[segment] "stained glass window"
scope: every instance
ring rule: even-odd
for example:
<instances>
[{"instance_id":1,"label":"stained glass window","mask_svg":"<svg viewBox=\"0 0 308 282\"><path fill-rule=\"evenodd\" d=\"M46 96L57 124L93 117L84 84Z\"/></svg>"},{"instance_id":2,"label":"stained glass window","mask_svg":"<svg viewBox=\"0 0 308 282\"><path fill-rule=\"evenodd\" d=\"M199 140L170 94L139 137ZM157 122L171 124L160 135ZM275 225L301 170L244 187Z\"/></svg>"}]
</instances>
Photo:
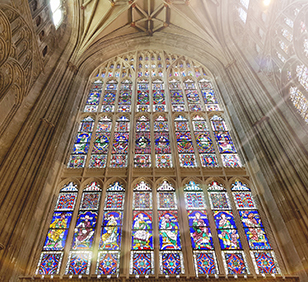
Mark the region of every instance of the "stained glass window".
<instances>
[{"instance_id":1,"label":"stained glass window","mask_svg":"<svg viewBox=\"0 0 308 282\"><path fill-rule=\"evenodd\" d=\"M217 115L214 115L211 119L211 121L212 127L218 148L222 158L223 166L228 167L241 167L241 163L234 145L230 135L223 119L223 118Z\"/></svg>"},{"instance_id":2,"label":"stained glass window","mask_svg":"<svg viewBox=\"0 0 308 282\"><path fill-rule=\"evenodd\" d=\"M157 190L157 203L158 215L159 237L159 246L160 252L159 256L160 260L160 273L167 275L178 275L184 272L183 256L181 251L182 247L181 244L179 227L177 205L175 190L169 182L164 181Z\"/></svg>"},{"instance_id":3,"label":"stained glass window","mask_svg":"<svg viewBox=\"0 0 308 282\"><path fill-rule=\"evenodd\" d=\"M93 182L85 188L83 192L76 223L74 233L71 249L68 260L65 273L75 275L89 274L90 267L91 263L92 253L93 240L97 222L99 206L100 204L101 190L96 182Z\"/></svg>"},{"instance_id":4,"label":"stained glass window","mask_svg":"<svg viewBox=\"0 0 308 282\"><path fill-rule=\"evenodd\" d=\"M153 111L156 112L164 112L166 111L165 92L164 88L164 84L162 80L156 79L158 80L153 81L152 84L153 102Z\"/></svg>"},{"instance_id":5,"label":"stained glass window","mask_svg":"<svg viewBox=\"0 0 308 282\"><path fill-rule=\"evenodd\" d=\"M212 85L210 81L206 79L202 78L204 79L199 80L199 85L206 108L207 111L221 111L219 104L218 104L216 96Z\"/></svg>"},{"instance_id":6,"label":"stained glass window","mask_svg":"<svg viewBox=\"0 0 308 282\"><path fill-rule=\"evenodd\" d=\"M245 184L238 180L236 180L232 185L231 189L243 226L251 253L255 268L257 273L273 273L271 274L279 273L280 271L277 264L274 252L271 251L272 249L267 236L262 222L258 211L249 187Z\"/></svg>"},{"instance_id":7,"label":"stained glass window","mask_svg":"<svg viewBox=\"0 0 308 282\"><path fill-rule=\"evenodd\" d=\"M163 116L158 116L154 121L154 135L155 149L156 163L156 167L161 168L165 168L172 167L172 163L171 150L169 132L169 125L167 119Z\"/></svg>"},{"instance_id":8,"label":"stained glass window","mask_svg":"<svg viewBox=\"0 0 308 282\"><path fill-rule=\"evenodd\" d=\"M69 168L80 168L84 167L88 151L94 125L94 120L92 117L88 116L81 121L75 141L72 154L71 153L70 159L68 165Z\"/></svg>"},{"instance_id":9,"label":"stained glass window","mask_svg":"<svg viewBox=\"0 0 308 282\"><path fill-rule=\"evenodd\" d=\"M191 137L191 134L189 124L187 119L181 115L180 115L175 118L174 124L175 122L175 131L179 156L180 164L181 167L197 167L196 158L194 153L194 149Z\"/></svg>"},{"instance_id":10,"label":"stained glass window","mask_svg":"<svg viewBox=\"0 0 308 282\"><path fill-rule=\"evenodd\" d=\"M149 112L150 110L150 105L149 107L150 102L149 85L149 84L148 80L140 80L137 84L137 111L140 112Z\"/></svg>"},{"instance_id":11,"label":"stained glass window","mask_svg":"<svg viewBox=\"0 0 308 282\"><path fill-rule=\"evenodd\" d=\"M96 79L87 92L80 113L78 130L65 174L78 179L88 179L98 173L107 184L101 209L99 205L102 191L94 180L80 193L80 208L74 212L78 192L75 184L70 183L61 190L47 234L36 271L37 275L90 275L115 276L126 275L145 276L157 274L174 276L184 274L184 260L188 249L192 251L192 260L185 261L188 269L194 266L196 277L219 274L219 269L225 274L249 274L245 254L255 268L254 274L280 274L274 251L265 231L266 225L261 220L250 190L230 190L213 179L204 192L200 180L216 175L239 176L247 172L243 171L223 113L223 105L219 103L219 92L215 90L215 82L197 62L164 52L139 52L130 53L105 63L96 72ZM300 85L290 87L290 97L303 116L307 114L307 105L302 104L304 95ZM183 181L184 176L195 176L195 171L201 175L193 181L184 182L184 190L177 191L171 183ZM131 229L123 233L125 205L132 205L132 215L127 216ZM306 70L304 66L298 65L296 82L305 86ZM152 177L157 188L154 194L149 183L135 179L143 174ZM137 183L124 201L126 187L131 187L132 183ZM129 243L130 253L128 259L122 246ZM187 208L176 206L184 200ZM129 269L124 265L127 259L131 261ZM170 181L159 178L170 174ZM191 237L189 246L184 240L187 236ZM231 210L234 198L237 209ZM158 262L155 268L158 273L154 273L154 261ZM189 228L179 229L182 223ZM173 149L178 150L177 159L174 154ZM237 227L234 222L241 222ZM174 167L178 162L180 167Z\"/></svg>"},{"instance_id":12,"label":"stained glass window","mask_svg":"<svg viewBox=\"0 0 308 282\"><path fill-rule=\"evenodd\" d=\"M99 81L95 81L92 86L85 105L84 112L96 112L98 111L98 107L102 90L102 82L98 80Z\"/></svg>"},{"instance_id":13,"label":"stained glass window","mask_svg":"<svg viewBox=\"0 0 308 282\"><path fill-rule=\"evenodd\" d=\"M153 231L153 223L152 216L153 218L152 195L152 189L146 182L142 181L136 185L133 191L133 212L132 235L131 267L130 274L141 275L148 275L154 273Z\"/></svg>"},{"instance_id":14,"label":"stained glass window","mask_svg":"<svg viewBox=\"0 0 308 282\"><path fill-rule=\"evenodd\" d=\"M109 275L119 275L120 258L120 254L122 238L123 212L124 208L125 190L123 186L120 182L116 181L107 188L106 193L104 210L103 215L100 239L98 256L96 270L96 274Z\"/></svg>"},{"instance_id":15,"label":"stained glass window","mask_svg":"<svg viewBox=\"0 0 308 282\"><path fill-rule=\"evenodd\" d=\"M129 138L130 124L129 120L126 116L122 116L116 121L115 132L113 138L113 144L111 153L110 167L117 168L125 167L127 166L127 162L129 143Z\"/></svg>"},{"instance_id":16,"label":"stained glass window","mask_svg":"<svg viewBox=\"0 0 308 282\"><path fill-rule=\"evenodd\" d=\"M194 132L199 153L201 164L204 167L217 167L218 165L217 159L216 157L215 150L206 121L205 120L202 116L196 115L192 120Z\"/></svg>"},{"instance_id":17,"label":"stained glass window","mask_svg":"<svg viewBox=\"0 0 308 282\"><path fill-rule=\"evenodd\" d=\"M197 111L201 111L202 109L201 103L197 89L197 85L193 80L189 79L185 81L184 82L184 87L187 101L188 105L189 111L193 112Z\"/></svg>"},{"instance_id":18,"label":"stained glass window","mask_svg":"<svg viewBox=\"0 0 308 282\"><path fill-rule=\"evenodd\" d=\"M77 185L71 182L63 187L60 191L48 231L38 265L36 272L36 274L45 275L50 275L59 274L60 269L62 261L64 248L67 240L68 230L70 226L78 192Z\"/></svg>"},{"instance_id":19,"label":"stained glass window","mask_svg":"<svg viewBox=\"0 0 308 282\"><path fill-rule=\"evenodd\" d=\"M109 150L110 138L111 131L112 127L112 123L111 119L107 116L100 118L97 125L94 144L92 150L92 154L90 159L89 166L91 168L102 168L106 167L107 159L107 155Z\"/></svg>"},{"instance_id":20,"label":"stained glass window","mask_svg":"<svg viewBox=\"0 0 308 282\"><path fill-rule=\"evenodd\" d=\"M105 90L103 96L102 106L101 111L104 112L114 112L116 94L117 92L117 81L111 80L106 83L106 85Z\"/></svg>"},{"instance_id":21,"label":"stained glass window","mask_svg":"<svg viewBox=\"0 0 308 282\"><path fill-rule=\"evenodd\" d=\"M207 213L206 209L206 205L203 191L199 184L191 181L184 186L184 194L186 206L188 217L189 228L191 239L191 243L193 251L194 263L196 275L204 275L217 274L218 270L215 252L214 253L214 248L211 231L209 226L209 222Z\"/></svg>"},{"instance_id":22,"label":"stained glass window","mask_svg":"<svg viewBox=\"0 0 308 282\"><path fill-rule=\"evenodd\" d=\"M131 110L132 89L132 82L129 80L125 80L121 82L120 89L118 101L118 112L130 112Z\"/></svg>"},{"instance_id":23,"label":"stained glass window","mask_svg":"<svg viewBox=\"0 0 308 282\"><path fill-rule=\"evenodd\" d=\"M134 163L135 167L150 167L151 165L151 139L150 126L150 122L148 118L144 116L142 116L136 120L136 133L135 150L135 154Z\"/></svg>"}]
</instances>

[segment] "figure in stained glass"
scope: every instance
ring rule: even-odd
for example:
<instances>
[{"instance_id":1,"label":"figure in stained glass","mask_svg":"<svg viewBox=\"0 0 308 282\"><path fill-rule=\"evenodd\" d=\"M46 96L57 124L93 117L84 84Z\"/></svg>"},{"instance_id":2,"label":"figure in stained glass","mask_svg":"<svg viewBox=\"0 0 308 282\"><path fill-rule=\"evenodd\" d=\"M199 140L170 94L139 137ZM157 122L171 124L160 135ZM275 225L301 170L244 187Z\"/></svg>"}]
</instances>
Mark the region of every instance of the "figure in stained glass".
<instances>
[{"instance_id":1,"label":"figure in stained glass","mask_svg":"<svg viewBox=\"0 0 308 282\"><path fill-rule=\"evenodd\" d=\"M214 134L218 144L220 154L221 153L236 153L236 150L234 146L230 136L228 132L214 132Z\"/></svg>"},{"instance_id":2,"label":"figure in stained glass","mask_svg":"<svg viewBox=\"0 0 308 282\"><path fill-rule=\"evenodd\" d=\"M121 229L120 227L115 225L117 223L116 222L115 218L111 215L109 219L109 221L105 227L103 227L101 236L100 245L100 249L109 250L120 250L121 246Z\"/></svg>"},{"instance_id":3,"label":"figure in stained glass","mask_svg":"<svg viewBox=\"0 0 308 282\"><path fill-rule=\"evenodd\" d=\"M210 230L208 226L208 221L205 212L197 211L192 211L188 213L189 220L190 230L192 245L193 249L213 249L212 234L211 236Z\"/></svg>"},{"instance_id":4,"label":"figure in stained glass","mask_svg":"<svg viewBox=\"0 0 308 282\"><path fill-rule=\"evenodd\" d=\"M271 249L271 247L268 241L268 239L265 232L263 228L244 228L249 245L251 249L259 250L266 249Z\"/></svg>"},{"instance_id":5,"label":"figure in stained glass","mask_svg":"<svg viewBox=\"0 0 308 282\"><path fill-rule=\"evenodd\" d=\"M76 225L75 230L73 245L72 249L87 249L91 247L92 245L94 230L96 223L97 217L97 213L95 212L88 211L86 212L80 212L80 213L78 217Z\"/></svg>"},{"instance_id":6,"label":"figure in stained glass","mask_svg":"<svg viewBox=\"0 0 308 282\"><path fill-rule=\"evenodd\" d=\"M160 248L161 250L174 249L180 249L181 247L180 239L179 234L179 227L177 219L176 212L165 212L161 213L160 211L159 222L160 235L159 233Z\"/></svg>"},{"instance_id":7,"label":"figure in stained glass","mask_svg":"<svg viewBox=\"0 0 308 282\"><path fill-rule=\"evenodd\" d=\"M217 230L220 243L221 249L240 249L242 248L238 233L236 229L219 229Z\"/></svg>"},{"instance_id":8,"label":"figure in stained glass","mask_svg":"<svg viewBox=\"0 0 308 282\"><path fill-rule=\"evenodd\" d=\"M44 246L43 250L61 250L64 248L68 231L72 216L71 212L64 213L66 212L55 212L53 216L52 221L49 227L50 228L48 232L46 240Z\"/></svg>"},{"instance_id":9,"label":"figure in stained glass","mask_svg":"<svg viewBox=\"0 0 308 282\"><path fill-rule=\"evenodd\" d=\"M236 228L236 226L232 212L233 211L213 211L216 227L220 229L225 229Z\"/></svg>"},{"instance_id":10,"label":"figure in stained glass","mask_svg":"<svg viewBox=\"0 0 308 282\"><path fill-rule=\"evenodd\" d=\"M252 227L250 228L257 227L263 227L263 225L259 215L258 211L254 210L240 210L239 213L241 217L242 222L244 227Z\"/></svg>"},{"instance_id":11,"label":"figure in stained glass","mask_svg":"<svg viewBox=\"0 0 308 282\"><path fill-rule=\"evenodd\" d=\"M148 216L150 215L140 212L134 216L133 229L134 229L133 234L133 244L132 248L134 249L141 250L145 250L152 249L153 247L153 241L152 236L151 225L152 219Z\"/></svg>"}]
</instances>

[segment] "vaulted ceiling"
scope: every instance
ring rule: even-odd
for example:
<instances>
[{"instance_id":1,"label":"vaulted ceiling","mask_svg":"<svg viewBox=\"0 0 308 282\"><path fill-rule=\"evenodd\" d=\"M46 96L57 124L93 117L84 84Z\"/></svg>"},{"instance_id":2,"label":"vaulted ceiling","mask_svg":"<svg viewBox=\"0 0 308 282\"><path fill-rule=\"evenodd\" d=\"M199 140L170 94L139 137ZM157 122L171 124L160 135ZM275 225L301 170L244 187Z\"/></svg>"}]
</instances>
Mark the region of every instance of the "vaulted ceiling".
<instances>
[{"instance_id":1,"label":"vaulted ceiling","mask_svg":"<svg viewBox=\"0 0 308 282\"><path fill-rule=\"evenodd\" d=\"M217 13L219 5L215 0L79 0L79 5L75 7L80 15L80 27L78 45L78 53L80 57L92 46L99 42L120 36L139 33L145 36L157 36L157 34L173 34L186 37L193 37L203 42L204 45L199 47L211 49L216 52L222 52L219 36Z\"/></svg>"}]
</instances>

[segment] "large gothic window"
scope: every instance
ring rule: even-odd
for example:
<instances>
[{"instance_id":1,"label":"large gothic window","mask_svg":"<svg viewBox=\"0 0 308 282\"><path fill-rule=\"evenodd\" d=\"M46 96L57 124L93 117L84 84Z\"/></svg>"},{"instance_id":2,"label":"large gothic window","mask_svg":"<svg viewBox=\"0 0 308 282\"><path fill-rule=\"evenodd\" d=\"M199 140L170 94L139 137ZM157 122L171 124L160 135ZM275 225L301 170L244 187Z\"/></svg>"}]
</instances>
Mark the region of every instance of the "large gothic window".
<instances>
[{"instance_id":1,"label":"large gothic window","mask_svg":"<svg viewBox=\"0 0 308 282\"><path fill-rule=\"evenodd\" d=\"M126 54L106 62L96 70L90 80L76 124L67 158L67 165L63 170L56 206L50 214L51 222L46 229L47 236L42 241L43 248L38 256L37 275L94 275L110 277L129 275L139 277L178 276L184 275L197 276L217 275L280 274L280 257L276 257L269 226L253 196L254 191L245 168L239 157L235 139L213 78L207 69L194 60L162 52L145 51ZM249 1L242 1L243 9L247 6Z\"/></svg>"}]
</instances>

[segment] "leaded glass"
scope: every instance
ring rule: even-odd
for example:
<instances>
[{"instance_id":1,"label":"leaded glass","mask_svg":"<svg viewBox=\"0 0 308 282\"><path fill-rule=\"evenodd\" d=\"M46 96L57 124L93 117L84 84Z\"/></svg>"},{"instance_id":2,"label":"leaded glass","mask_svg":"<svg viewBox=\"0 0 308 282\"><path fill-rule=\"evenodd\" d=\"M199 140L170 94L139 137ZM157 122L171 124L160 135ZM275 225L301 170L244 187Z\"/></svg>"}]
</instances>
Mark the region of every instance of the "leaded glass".
<instances>
[{"instance_id":1,"label":"leaded glass","mask_svg":"<svg viewBox=\"0 0 308 282\"><path fill-rule=\"evenodd\" d=\"M152 203L152 189L146 182L142 181L135 186L133 193L133 212L132 235L132 240L131 263L131 274L150 274L154 272L153 267L154 263L153 256L153 246Z\"/></svg>"},{"instance_id":2,"label":"leaded glass","mask_svg":"<svg viewBox=\"0 0 308 282\"><path fill-rule=\"evenodd\" d=\"M171 274L177 274L184 273L183 259L181 249L182 248L181 244L179 227L176 198L175 190L171 184L167 181L163 181L157 189L157 195L158 203L157 207L158 211L158 220L159 238L160 260L160 273L168 275Z\"/></svg>"},{"instance_id":3,"label":"leaded glass","mask_svg":"<svg viewBox=\"0 0 308 282\"><path fill-rule=\"evenodd\" d=\"M71 251L69 255L68 262L65 273L68 274L76 275L80 275L84 274L88 275L90 271L92 252L86 251Z\"/></svg>"},{"instance_id":4,"label":"leaded glass","mask_svg":"<svg viewBox=\"0 0 308 282\"><path fill-rule=\"evenodd\" d=\"M211 251L206 252L202 251L194 251L194 264L197 278L200 275L213 275L218 273L217 261L216 259L215 252Z\"/></svg>"},{"instance_id":5,"label":"leaded glass","mask_svg":"<svg viewBox=\"0 0 308 282\"><path fill-rule=\"evenodd\" d=\"M125 190L123 186L120 182L117 181L111 184L110 184L106 191L105 203L102 223L100 236L99 249L104 251L99 253L96 270L96 274L111 275L119 274L120 256L121 244L122 238L122 234L123 214L124 204Z\"/></svg>"},{"instance_id":6,"label":"leaded glass","mask_svg":"<svg viewBox=\"0 0 308 282\"><path fill-rule=\"evenodd\" d=\"M241 274L245 274L249 273L249 272L244 252L238 251L225 251L221 254L223 254L223 260L225 268L226 273L236 275Z\"/></svg>"},{"instance_id":7,"label":"leaded glass","mask_svg":"<svg viewBox=\"0 0 308 282\"><path fill-rule=\"evenodd\" d=\"M76 140L73 147L73 151L68 164L68 167L73 168L77 168L84 167L87 153L89 148L89 146L91 139L94 122L94 119L91 117L85 117L81 122L79 128L79 132L77 133Z\"/></svg>"},{"instance_id":8,"label":"leaded glass","mask_svg":"<svg viewBox=\"0 0 308 282\"><path fill-rule=\"evenodd\" d=\"M276 274L280 273L280 269L277 266L277 262L273 251L251 251L251 255L255 269L257 274Z\"/></svg>"},{"instance_id":9,"label":"leaded glass","mask_svg":"<svg viewBox=\"0 0 308 282\"><path fill-rule=\"evenodd\" d=\"M36 272L37 274L46 275L54 274L58 274L60 269L63 255L63 251L65 246L69 228L71 223L73 212L77 198L77 194L78 190L76 185L72 182L70 182L61 189L58 198L47 234L41 255Z\"/></svg>"},{"instance_id":10,"label":"leaded glass","mask_svg":"<svg viewBox=\"0 0 308 282\"><path fill-rule=\"evenodd\" d=\"M100 102L100 97L102 90L102 83L99 81L98 81L93 84L93 85L88 96L84 110L84 112L97 112L98 108L99 100Z\"/></svg>"},{"instance_id":11,"label":"leaded glass","mask_svg":"<svg viewBox=\"0 0 308 282\"><path fill-rule=\"evenodd\" d=\"M135 167L150 167L151 165L151 135L149 131L150 127L150 124L149 119L144 116L139 117L136 122L137 124L137 129L135 137L135 156L134 161Z\"/></svg>"},{"instance_id":12,"label":"leaded glass","mask_svg":"<svg viewBox=\"0 0 308 282\"><path fill-rule=\"evenodd\" d=\"M122 167L126 167L127 165L127 158L129 142L129 120L127 117L123 116L117 120L115 130L113 142L112 153L110 163L110 167L117 168Z\"/></svg>"}]
</instances>

